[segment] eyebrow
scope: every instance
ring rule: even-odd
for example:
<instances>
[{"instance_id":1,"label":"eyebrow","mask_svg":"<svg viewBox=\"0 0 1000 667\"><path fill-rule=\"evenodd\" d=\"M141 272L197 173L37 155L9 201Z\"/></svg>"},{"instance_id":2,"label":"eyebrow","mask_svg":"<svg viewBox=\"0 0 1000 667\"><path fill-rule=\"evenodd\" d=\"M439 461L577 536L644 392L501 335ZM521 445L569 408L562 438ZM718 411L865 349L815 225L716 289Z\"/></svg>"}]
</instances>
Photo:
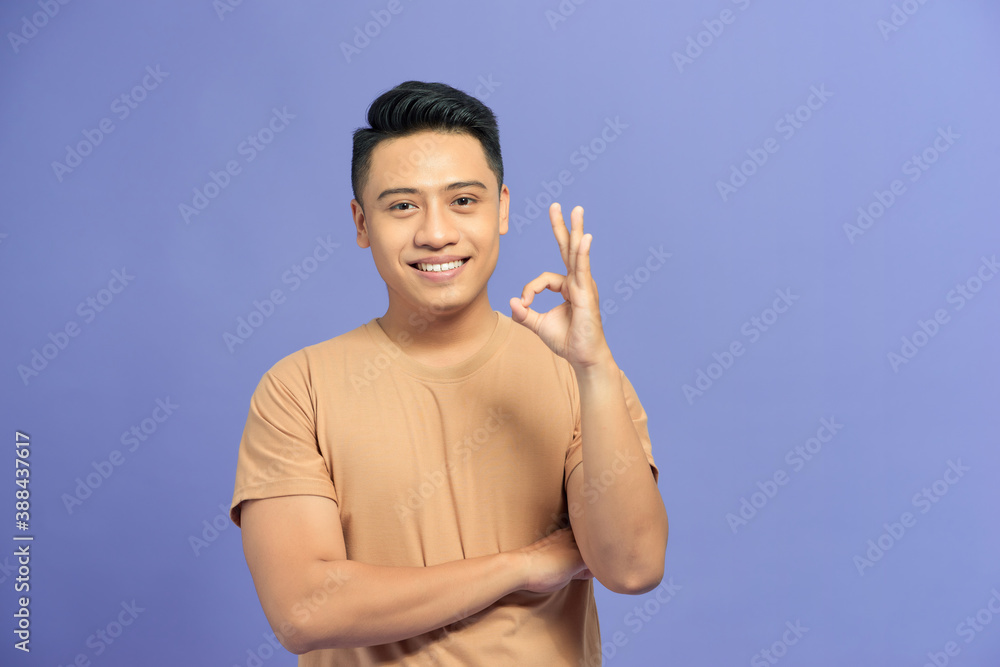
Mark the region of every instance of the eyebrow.
<instances>
[{"instance_id":1,"label":"eyebrow","mask_svg":"<svg viewBox=\"0 0 1000 667\"><path fill-rule=\"evenodd\" d=\"M487 191L489 189L481 182L473 180L474 181L461 181L452 183L443 188L444 191L450 191L464 189L470 187L477 187ZM416 188L408 187L388 189L380 193L376 200L379 201L386 197L397 194L422 194L422 191Z\"/></svg>"}]
</instances>

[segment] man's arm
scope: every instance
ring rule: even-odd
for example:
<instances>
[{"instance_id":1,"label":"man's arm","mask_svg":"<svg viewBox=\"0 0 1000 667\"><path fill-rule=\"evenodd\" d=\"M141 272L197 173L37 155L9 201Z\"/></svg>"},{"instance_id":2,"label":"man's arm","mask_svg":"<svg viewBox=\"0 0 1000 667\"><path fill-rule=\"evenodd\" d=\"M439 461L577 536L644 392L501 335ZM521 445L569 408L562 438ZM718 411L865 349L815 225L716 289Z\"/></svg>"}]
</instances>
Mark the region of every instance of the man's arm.
<instances>
[{"instance_id":1,"label":"man's arm","mask_svg":"<svg viewBox=\"0 0 1000 667\"><path fill-rule=\"evenodd\" d=\"M567 498L571 524L584 559L595 577L608 588L619 593L639 594L652 589L661 581L668 530L666 511L648 465L625 465L631 461L646 459L626 405L620 372L604 337L597 288L590 269L591 234L583 234L583 207L573 208L569 233L559 203L553 203L549 210L551 224L567 271L565 276L546 271L525 286L520 298L511 298L512 319L536 333L554 353L569 361L575 372L580 395L583 461L567 479ZM530 308L536 294L546 290L561 293L565 302L542 314ZM604 484L610 474L613 483Z\"/></svg>"},{"instance_id":2,"label":"man's arm","mask_svg":"<svg viewBox=\"0 0 1000 667\"><path fill-rule=\"evenodd\" d=\"M609 356L605 361L576 371L580 395L583 462L572 471L567 482L567 498L571 523L580 551L593 574L601 583L614 592L639 595L655 588L662 579L668 531L668 521L664 505L627 407L619 368Z\"/></svg>"},{"instance_id":3,"label":"man's arm","mask_svg":"<svg viewBox=\"0 0 1000 667\"><path fill-rule=\"evenodd\" d=\"M568 528L523 549L425 567L384 567L348 560L337 503L327 498L316 496L285 496L243 502L240 515L245 556L267 619L283 647L296 654L324 648L370 646L410 638L475 614L509 593L522 589L545 592L559 589L571 580L591 577Z\"/></svg>"}]
</instances>

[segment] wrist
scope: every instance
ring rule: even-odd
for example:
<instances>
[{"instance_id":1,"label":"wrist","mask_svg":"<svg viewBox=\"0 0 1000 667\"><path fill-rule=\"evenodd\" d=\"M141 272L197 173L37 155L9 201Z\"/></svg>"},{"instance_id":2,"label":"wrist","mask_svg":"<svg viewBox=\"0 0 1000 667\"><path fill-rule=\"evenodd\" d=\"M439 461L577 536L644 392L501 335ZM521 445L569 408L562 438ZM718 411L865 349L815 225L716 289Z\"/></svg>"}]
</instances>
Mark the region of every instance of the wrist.
<instances>
[{"instance_id":1,"label":"wrist","mask_svg":"<svg viewBox=\"0 0 1000 667\"><path fill-rule=\"evenodd\" d=\"M573 364L573 368L578 382L583 389L583 383L597 383L602 384L612 380L618 379L620 371L609 349L604 352L593 362L586 364Z\"/></svg>"},{"instance_id":2,"label":"wrist","mask_svg":"<svg viewBox=\"0 0 1000 667\"><path fill-rule=\"evenodd\" d=\"M504 583L506 594L525 589L529 581L529 558L520 550L496 553L499 565L500 575Z\"/></svg>"}]
</instances>

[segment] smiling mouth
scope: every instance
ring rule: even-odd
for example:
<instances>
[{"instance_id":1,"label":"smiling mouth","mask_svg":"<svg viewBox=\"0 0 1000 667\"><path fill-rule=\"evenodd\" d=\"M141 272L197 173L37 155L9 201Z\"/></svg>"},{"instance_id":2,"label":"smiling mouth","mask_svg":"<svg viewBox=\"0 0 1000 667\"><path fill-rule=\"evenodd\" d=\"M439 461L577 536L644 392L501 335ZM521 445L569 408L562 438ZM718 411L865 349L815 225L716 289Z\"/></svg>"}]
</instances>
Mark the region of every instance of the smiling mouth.
<instances>
[{"instance_id":1,"label":"smiling mouth","mask_svg":"<svg viewBox=\"0 0 1000 667\"><path fill-rule=\"evenodd\" d=\"M412 267L424 272L438 272L451 270L459 267L468 261L468 258L439 264L421 263L410 264Z\"/></svg>"}]
</instances>

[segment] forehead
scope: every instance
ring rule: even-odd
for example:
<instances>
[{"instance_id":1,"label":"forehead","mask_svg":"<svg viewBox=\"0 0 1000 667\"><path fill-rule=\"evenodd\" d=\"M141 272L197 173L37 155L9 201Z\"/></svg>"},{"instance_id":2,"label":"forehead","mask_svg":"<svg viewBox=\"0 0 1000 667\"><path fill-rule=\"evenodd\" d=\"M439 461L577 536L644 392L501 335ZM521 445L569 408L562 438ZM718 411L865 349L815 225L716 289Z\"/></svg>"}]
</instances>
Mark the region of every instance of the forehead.
<instances>
[{"instance_id":1,"label":"forehead","mask_svg":"<svg viewBox=\"0 0 1000 667\"><path fill-rule=\"evenodd\" d=\"M443 179L464 178L476 175L481 177L490 170L480 141L468 133L449 133L434 131L422 131L415 134L383 141L373 151L370 183L373 187L407 185L436 182Z\"/></svg>"}]
</instances>

